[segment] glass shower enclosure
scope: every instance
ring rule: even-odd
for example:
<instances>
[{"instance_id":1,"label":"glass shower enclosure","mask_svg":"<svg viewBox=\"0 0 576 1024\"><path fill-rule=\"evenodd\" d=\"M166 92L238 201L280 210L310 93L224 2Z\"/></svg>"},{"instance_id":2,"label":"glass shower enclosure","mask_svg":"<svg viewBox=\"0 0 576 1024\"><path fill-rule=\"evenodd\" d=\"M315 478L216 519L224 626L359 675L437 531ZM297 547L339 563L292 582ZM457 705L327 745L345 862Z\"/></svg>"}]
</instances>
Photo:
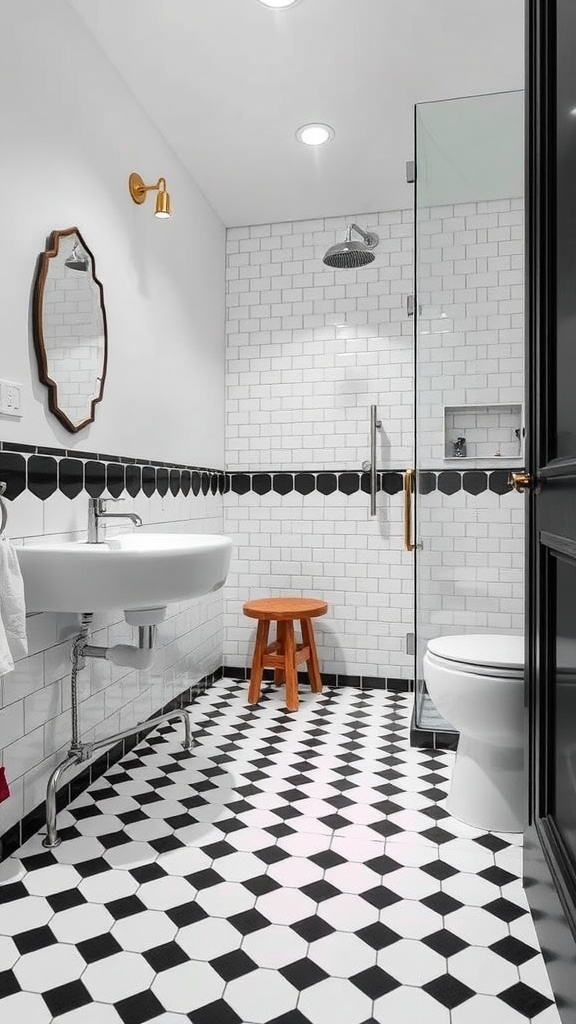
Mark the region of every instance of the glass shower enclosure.
<instances>
[{"instance_id":1,"label":"glass shower enclosure","mask_svg":"<svg viewBox=\"0 0 576 1024\"><path fill-rule=\"evenodd\" d=\"M426 690L421 666L429 639L445 634L521 632L522 552L522 509L505 502L507 471L523 464L523 197L524 193L523 92L509 92L418 104L415 109L415 445L414 512L416 617L415 670L416 692L414 725L431 732L450 731L452 727L440 718Z\"/></svg>"}]
</instances>

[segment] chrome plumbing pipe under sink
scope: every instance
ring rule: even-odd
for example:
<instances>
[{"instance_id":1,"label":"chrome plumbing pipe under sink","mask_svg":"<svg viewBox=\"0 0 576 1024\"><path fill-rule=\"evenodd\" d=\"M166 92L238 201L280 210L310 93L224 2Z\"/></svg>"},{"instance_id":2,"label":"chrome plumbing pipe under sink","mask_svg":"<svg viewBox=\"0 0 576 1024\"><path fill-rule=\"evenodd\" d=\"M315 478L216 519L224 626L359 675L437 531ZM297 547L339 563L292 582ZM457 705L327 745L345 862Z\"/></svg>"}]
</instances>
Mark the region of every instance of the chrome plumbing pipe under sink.
<instances>
[{"instance_id":1,"label":"chrome plumbing pipe under sink","mask_svg":"<svg viewBox=\"0 0 576 1024\"><path fill-rule=\"evenodd\" d=\"M73 644L71 678L71 744L66 758L55 769L48 780L46 794L46 835L42 844L46 848L53 848L61 844L57 828L57 790L61 778L68 769L91 759L97 749L117 742L127 737L178 718L184 723L184 739L181 746L188 752L193 748L190 717L185 709L176 709L135 725L110 736L89 743L81 741L79 730L78 683L78 673L84 666L84 659L88 657L105 658L116 664L129 664L136 668L147 668L151 662L156 635L156 626L139 626L138 631L138 647L123 644L110 647L91 646L88 641L93 620L93 613L83 613L80 632Z\"/></svg>"}]
</instances>

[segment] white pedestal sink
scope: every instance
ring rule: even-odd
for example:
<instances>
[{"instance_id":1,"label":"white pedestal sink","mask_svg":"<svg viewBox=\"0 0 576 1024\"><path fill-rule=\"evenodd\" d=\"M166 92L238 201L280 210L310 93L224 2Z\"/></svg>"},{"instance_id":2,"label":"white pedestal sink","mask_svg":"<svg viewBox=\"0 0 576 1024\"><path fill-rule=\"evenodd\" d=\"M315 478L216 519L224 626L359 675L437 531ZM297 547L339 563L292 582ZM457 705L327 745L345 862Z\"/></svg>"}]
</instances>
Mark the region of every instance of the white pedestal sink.
<instances>
[{"instance_id":1,"label":"white pedestal sink","mask_svg":"<svg viewBox=\"0 0 576 1024\"><path fill-rule=\"evenodd\" d=\"M43 845L50 848L58 845L56 792L65 772L73 766L89 760L97 750L141 731L143 725L148 729L179 717L184 725L184 750L192 750L190 719L185 708L175 708L115 734L89 743L80 739L78 705L78 675L87 658L106 658L114 664L145 670L151 664L157 624L164 619L167 604L201 596L220 588L225 582L231 558L232 540L220 535L139 533L115 536L102 543L32 543L16 548L24 581L26 603L28 612L81 612L81 631L73 643L71 679L71 744L67 756L53 771L47 784L46 805L47 832ZM128 622L138 627L139 645L92 646L89 641L94 612L122 610Z\"/></svg>"},{"instance_id":2,"label":"white pedestal sink","mask_svg":"<svg viewBox=\"0 0 576 1024\"><path fill-rule=\"evenodd\" d=\"M143 617L142 624L163 621L165 606L170 603L201 596L217 589L224 584L229 567L232 545L230 538L219 535L139 533L118 535L102 543L30 543L16 549L24 581L27 612L97 612L121 609L133 624L140 624L136 612L157 609L159 617L149 614Z\"/></svg>"}]
</instances>

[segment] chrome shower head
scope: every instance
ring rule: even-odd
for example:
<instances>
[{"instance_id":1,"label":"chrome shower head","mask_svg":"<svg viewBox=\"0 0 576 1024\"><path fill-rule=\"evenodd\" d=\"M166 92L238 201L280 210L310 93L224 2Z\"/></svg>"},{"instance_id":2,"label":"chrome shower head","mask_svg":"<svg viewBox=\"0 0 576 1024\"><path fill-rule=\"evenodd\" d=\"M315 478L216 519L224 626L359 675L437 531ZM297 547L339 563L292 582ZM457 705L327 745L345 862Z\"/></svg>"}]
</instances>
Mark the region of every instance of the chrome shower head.
<instances>
[{"instance_id":1,"label":"chrome shower head","mask_svg":"<svg viewBox=\"0 0 576 1024\"><path fill-rule=\"evenodd\" d=\"M362 267L371 263L376 258L373 249L379 244L379 236L372 232L366 232L357 225L353 224L348 227L345 241L331 246L324 256L322 261L327 265L336 269L353 269ZM352 241L351 234L353 230L362 236L363 241Z\"/></svg>"}]
</instances>

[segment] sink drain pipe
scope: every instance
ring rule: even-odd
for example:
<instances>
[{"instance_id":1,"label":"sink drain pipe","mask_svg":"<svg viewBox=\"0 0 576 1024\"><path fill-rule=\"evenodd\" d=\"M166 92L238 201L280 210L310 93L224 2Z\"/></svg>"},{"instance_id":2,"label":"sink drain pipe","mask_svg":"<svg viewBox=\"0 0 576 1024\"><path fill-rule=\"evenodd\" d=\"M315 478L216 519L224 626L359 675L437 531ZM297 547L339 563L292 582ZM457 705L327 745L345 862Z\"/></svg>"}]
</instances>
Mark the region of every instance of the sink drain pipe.
<instances>
[{"instance_id":1,"label":"sink drain pipe","mask_svg":"<svg viewBox=\"0 0 576 1024\"><path fill-rule=\"evenodd\" d=\"M192 749L191 721L186 709L177 709L144 721L110 736L90 742L80 740L78 689L78 672L83 669L87 658L105 659L118 666L125 666L138 670L150 669L154 659L156 636L156 625L138 625L138 646L120 644L109 647L90 645L89 639L93 621L93 613L82 613L81 629L73 644L72 650L71 689L71 742L67 756L55 769L48 780L46 794L46 835L42 844L46 848L53 848L61 844L57 829L57 790L62 777L72 766L90 760L99 748L113 744L136 733L164 724L174 719L180 719L184 725L184 739L181 746L188 751Z\"/></svg>"}]
</instances>

